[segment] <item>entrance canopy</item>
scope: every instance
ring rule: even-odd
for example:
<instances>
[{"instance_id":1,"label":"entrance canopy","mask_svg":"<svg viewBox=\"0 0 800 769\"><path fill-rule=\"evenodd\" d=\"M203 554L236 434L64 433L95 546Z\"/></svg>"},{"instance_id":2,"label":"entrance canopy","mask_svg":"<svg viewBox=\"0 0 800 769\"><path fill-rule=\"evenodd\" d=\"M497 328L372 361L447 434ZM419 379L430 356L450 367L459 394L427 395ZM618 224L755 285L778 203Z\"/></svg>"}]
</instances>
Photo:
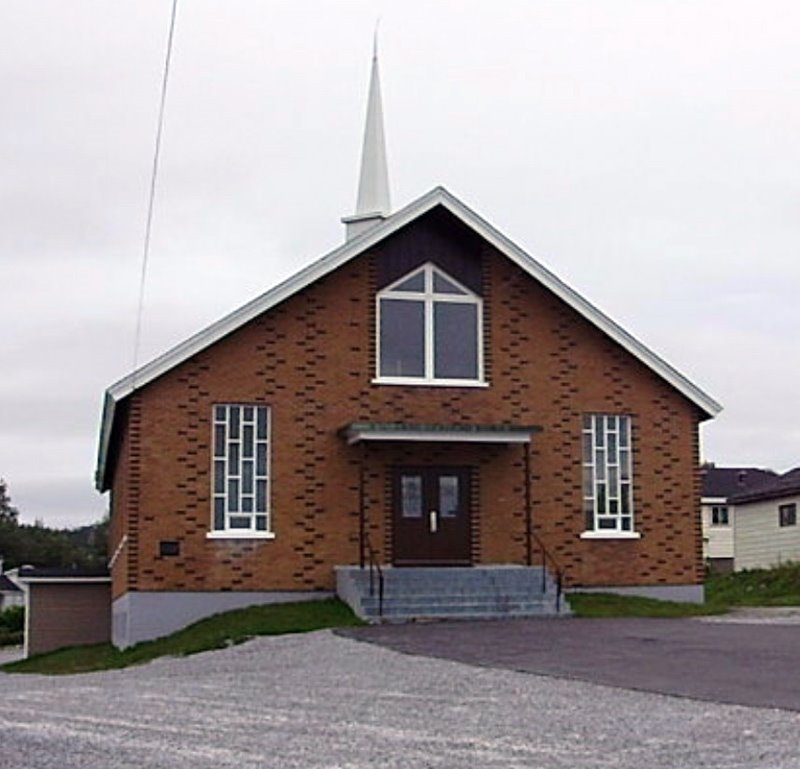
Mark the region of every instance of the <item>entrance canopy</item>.
<instances>
[{"instance_id":1,"label":"entrance canopy","mask_svg":"<svg viewBox=\"0 0 800 769\"><path fill-rule=\"evenodd\" d=\"M502 424L489 425L380 423L372 422L353 422L342 428L341 433L350 445L367 441L395 441L518 444L530 443L534 434L543 430L538 426L521 426Z\"/></svg>"}]
</instances>

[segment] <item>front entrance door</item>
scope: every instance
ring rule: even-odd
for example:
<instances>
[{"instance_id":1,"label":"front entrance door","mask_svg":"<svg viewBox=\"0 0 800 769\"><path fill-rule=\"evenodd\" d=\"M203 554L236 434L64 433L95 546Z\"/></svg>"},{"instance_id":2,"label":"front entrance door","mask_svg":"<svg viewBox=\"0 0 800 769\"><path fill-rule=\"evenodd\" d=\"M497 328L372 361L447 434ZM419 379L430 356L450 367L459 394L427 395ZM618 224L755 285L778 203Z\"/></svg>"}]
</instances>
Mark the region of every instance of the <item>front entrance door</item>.
<instances>
[{"instance_id":1,"label":"front entrance door","mask_svg":"<svg viewBox=\"0 0 800 769\"><path fill-rule=\"evenodd\" d=\"M393 470L393 560L395 565L471 565L470 543L469 469L464 467L404 467Z\"/></svg>"}]
</instances>

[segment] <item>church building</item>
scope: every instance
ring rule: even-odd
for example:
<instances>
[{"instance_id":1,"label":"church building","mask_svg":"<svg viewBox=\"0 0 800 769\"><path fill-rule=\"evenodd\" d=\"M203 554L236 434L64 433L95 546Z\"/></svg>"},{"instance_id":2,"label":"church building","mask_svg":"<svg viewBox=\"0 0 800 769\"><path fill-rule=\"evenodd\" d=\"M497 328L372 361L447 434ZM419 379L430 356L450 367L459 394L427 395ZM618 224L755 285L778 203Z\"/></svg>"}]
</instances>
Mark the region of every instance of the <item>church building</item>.
<instances>
[{"instance_id":1,"label":"church building","mask_svg":"<svg viewBox=\"0 0 800 769\"><path fill-rule=\"evenodd\" d=\"M443 187L434 188L396 211L391 209L377 59L373 59L357 208L345 222L346 241L298 273L114 384L106 392L96 477L98 490L110 492L111 530L110 557L113 641L121 647L168 633L210 614L250 604L315 599L337 593L367 617L527 616L568 610L560 590L602 590L692 601L703 600L698 427L721 409L715 401ZM384 593L377 604L375 580Z\"/></svg>"}]
</instances>

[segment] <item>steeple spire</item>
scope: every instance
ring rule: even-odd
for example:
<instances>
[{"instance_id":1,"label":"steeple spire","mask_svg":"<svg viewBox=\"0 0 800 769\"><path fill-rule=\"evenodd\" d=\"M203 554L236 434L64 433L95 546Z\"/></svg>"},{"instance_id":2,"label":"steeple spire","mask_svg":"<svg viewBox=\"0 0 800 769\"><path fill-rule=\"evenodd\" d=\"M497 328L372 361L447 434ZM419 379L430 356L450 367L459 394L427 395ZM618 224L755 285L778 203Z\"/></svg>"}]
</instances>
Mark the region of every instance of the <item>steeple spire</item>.
<instances>
[{"instance_id":1,"label":"steeple spire","mask_svg":"<svg viewBox=\"0 0 800 769\"><path fill-rule=\"evenodd\" d=\"M378 223L390 214L390 203L388 173L379 72L376 26L364 135L358 193L355 214L342 220L346 225L347 240Z\"/></svg>"}]
</instances>

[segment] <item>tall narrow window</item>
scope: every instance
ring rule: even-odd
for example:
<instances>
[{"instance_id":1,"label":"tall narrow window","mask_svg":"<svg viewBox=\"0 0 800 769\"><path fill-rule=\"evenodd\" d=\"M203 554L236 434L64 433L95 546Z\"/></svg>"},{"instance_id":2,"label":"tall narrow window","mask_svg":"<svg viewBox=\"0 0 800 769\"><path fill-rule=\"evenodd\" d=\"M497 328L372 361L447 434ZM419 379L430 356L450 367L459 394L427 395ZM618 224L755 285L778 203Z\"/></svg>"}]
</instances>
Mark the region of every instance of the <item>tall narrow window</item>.
<instances>
[{"instance_id":1,"label":"tall narrow window","mask_svg":"<svg viewBox=\"0 0 800 769\"><path fill-rule=\"evenodd\" d=\"M382 290L377 297L378 333L378 379L385 382L454 384L482 382L482 303L479 297L432 264L428 263Z\"/></svg>"},{"instance_id":2,"label":"tall narrow window","mask_svg":"<svg viewBox=\"0 0 800 769\"><path fill-rule=\"evenodd\" d=\"M270 411L267 406L226 404L213 406L213 462L212 485L214 533L232 536L267 536L270 531L269 509L270 455Z\"/></svg>"},{"instance_id":3,"label":"tall narrow window","mask_svg":"<svg viewBox=\"0 0 800 769\"><path fill-rule=\"evenodd\" d=\"M598 533L633 533L633 515L631 443L631 421L629 416L619 415L592 414L583 416L583 496L587 530Z\"/></svg>"}]
</instances>

